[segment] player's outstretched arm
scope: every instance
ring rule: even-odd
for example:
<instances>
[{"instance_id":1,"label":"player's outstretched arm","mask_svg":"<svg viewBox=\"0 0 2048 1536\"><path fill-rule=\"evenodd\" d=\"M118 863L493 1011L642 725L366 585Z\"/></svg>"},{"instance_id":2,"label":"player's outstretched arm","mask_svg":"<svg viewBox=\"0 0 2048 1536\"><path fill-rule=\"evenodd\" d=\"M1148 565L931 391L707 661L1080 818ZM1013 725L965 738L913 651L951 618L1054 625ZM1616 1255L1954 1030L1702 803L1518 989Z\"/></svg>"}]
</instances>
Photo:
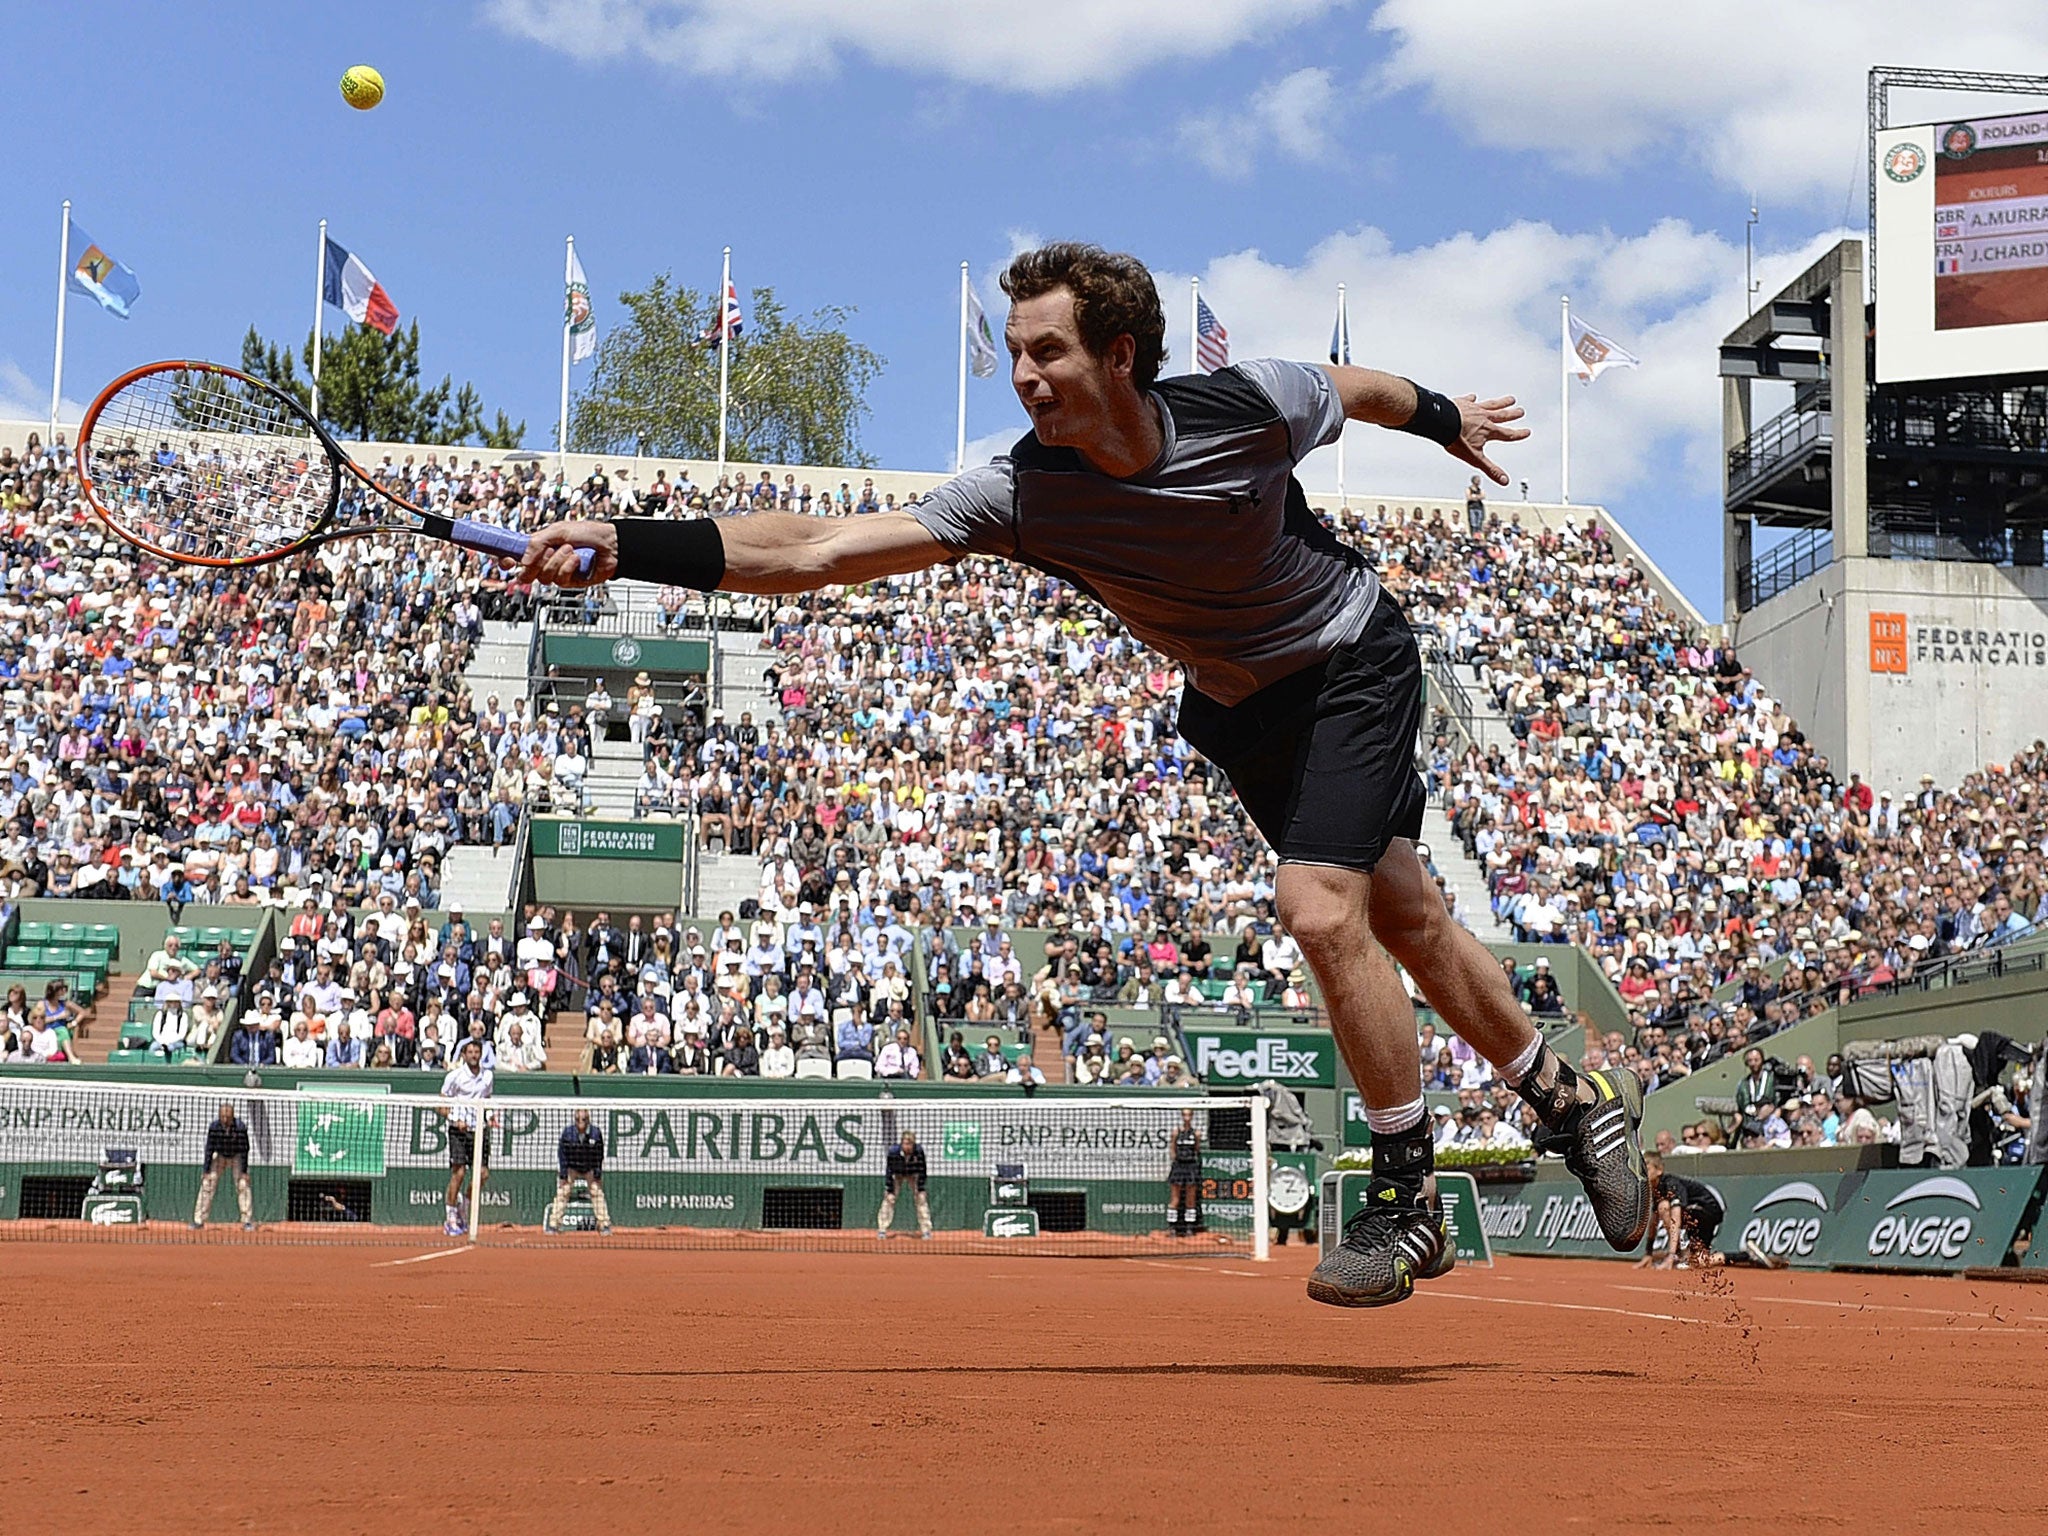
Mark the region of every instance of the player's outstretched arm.
<instances>
[{"instance_id":1,"label":"player's outstretched arm","mask_svg":"<svg viewBox=\"0 0 2048 1536\"><path fill-rule=\"evenodd\" d=\"M1528 429L1513 425L1525 415L1512 396L1481 400L1470 394L1450 400L1405 378L1378 370L1347 366L1326 366L1348 418L1410 432L1440 443L1452 455L1504 486L1511 477L1491 460L1486 451L1489 443L1522 441L1530 435Z\"/></svg>"},{"instance_id":2,"label":"player's outstretched arm","mask_svg":"<svg viewBox=\"0 0 2048 1536\"><path fill-rule=\"evenodd\" d=\"M711 590L759 594L795 593L829 585L854 584L924 568L951 558L951 553L909 513L892 512L837 519L764 512L727 517L673 520L567 521L536 532L519 567L520 579L578 588L622 577ZM576 550L595 552L588 574L579 571Z\"/></svg>"}]
</instances>

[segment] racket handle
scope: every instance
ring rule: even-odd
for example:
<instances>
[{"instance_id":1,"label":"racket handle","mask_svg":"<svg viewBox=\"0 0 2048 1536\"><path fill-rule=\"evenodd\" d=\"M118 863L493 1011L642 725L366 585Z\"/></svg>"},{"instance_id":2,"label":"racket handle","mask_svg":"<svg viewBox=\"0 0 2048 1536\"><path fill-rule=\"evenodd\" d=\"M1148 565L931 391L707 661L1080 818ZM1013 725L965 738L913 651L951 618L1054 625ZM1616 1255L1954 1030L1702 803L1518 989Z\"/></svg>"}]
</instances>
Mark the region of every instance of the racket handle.
<instances>
[{"instance_id":1,"label":"racket handle","mask_svg":"<svg viewBox=\"0 0 2048 1536\"><path fill-rule=\"evenodd\" d=\"M513 560L523 559L529 545L529 537L524 533L469 519L453 520L450 538L459 546ZM594 558L594 550L578 549L579 567L582 573L588 574Z\"/></svg>"}]
</instances>

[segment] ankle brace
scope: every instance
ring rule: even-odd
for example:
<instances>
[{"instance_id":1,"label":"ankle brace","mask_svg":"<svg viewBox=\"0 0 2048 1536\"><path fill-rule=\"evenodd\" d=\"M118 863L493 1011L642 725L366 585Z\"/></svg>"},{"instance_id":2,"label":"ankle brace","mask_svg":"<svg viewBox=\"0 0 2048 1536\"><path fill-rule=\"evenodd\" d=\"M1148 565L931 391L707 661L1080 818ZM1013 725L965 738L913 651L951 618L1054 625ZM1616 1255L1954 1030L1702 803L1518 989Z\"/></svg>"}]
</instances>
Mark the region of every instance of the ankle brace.
<instances>
[{"instance_id":1,"label":"ankle brace","mask_svg":"<svg viewBox=\"0 0 2048 1536\"><path fill-rule=\"evenodd\" d=\"M1533 1109L1545 1127L1554 1130L1563 1128L1582 1107L1577 1091L1579 1077L1573 1068L1554 1053L1547 1044L1542 1047L1529 1071L1514 1087L1518 1096ZM1550 1087L1541 1086L1540 1081L1546 1074L1546 1066L1552 1069Z\"/></svg>"},{"instance_id":2,"label":"ankle brace","mask_svg":"<svg viewBox=\"0 0 2048 1536\"><path fill-rule=\"evenodd\" d=\"M1372 1146L1374 1177L1392 1181L1419 1193L1424 1182L1433 1171L1434 1142L1429 1123L1426 1119L1408 1130L1386 1135L1375 1135Z\"/></svg>"}]
</instances>

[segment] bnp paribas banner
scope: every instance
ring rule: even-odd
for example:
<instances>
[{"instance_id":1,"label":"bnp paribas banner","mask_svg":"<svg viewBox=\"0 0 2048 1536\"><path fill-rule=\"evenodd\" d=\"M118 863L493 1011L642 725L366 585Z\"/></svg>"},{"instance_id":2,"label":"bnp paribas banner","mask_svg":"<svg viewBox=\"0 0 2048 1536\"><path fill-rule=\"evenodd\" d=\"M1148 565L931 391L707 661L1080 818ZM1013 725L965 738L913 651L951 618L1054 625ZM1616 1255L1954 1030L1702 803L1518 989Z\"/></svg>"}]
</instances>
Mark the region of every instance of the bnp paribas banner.
<instances>
[{"instance_id":1,"label":"bnp paribas banner","mask_svg":"<svg viewBox=\"0 0 2048 1536\"><path fill-rule=\"evenodd\" d=\"M1023 1164L1029 1178L1165 1180L1179 1110L1173 1097L1162 1095L1155 1105L1012 1099L874 1100L812 1099L770 1105L757 1101L675 1100L600 1101L588 1107L605 1141L607 1170L650 1173L881 1174L888 1149L908 1130L924 1145L932 1174L986 1178L1001 1164ZM446 1164L448 1104L413 1097L177 1091L143 1092L86 1089L43 1093L17 1104L0 1104L0 1164L97 1163L109 1149L131 1150L145 1163L197 1164L218 1106L231 1103L250 1134L252 1164L288 1167L298 1176L378 1177L391 1170ZM561 1132L576 1107L575 1101L508 1098L488 1104L495 1168L552 1170Z\"/></svg>"},{"instance_id":2,"label":"bnp paribas banner","mask_svg":"<svg viewBox=\"0 0 2048 1536\"><path fill-rule=\"evenodd\" d=\"M1710 1186L1723 1200L1727 1213L1713 1243L1719 1251L1733 1256L1750 1243L1794 1266L1954 1270L2002 1265L2041 1182L2041 1168L1882 1170L1813 1174L1717 1176L1701 1161L1671 1165L1670 1171ZM1482 1223L1495 1247L1511 1253L1618 1257L1601 1236L1593 1212L1576 1180L1544 1177L1530 1184L1481 1186Z\"/></svg>"}]
</instances>

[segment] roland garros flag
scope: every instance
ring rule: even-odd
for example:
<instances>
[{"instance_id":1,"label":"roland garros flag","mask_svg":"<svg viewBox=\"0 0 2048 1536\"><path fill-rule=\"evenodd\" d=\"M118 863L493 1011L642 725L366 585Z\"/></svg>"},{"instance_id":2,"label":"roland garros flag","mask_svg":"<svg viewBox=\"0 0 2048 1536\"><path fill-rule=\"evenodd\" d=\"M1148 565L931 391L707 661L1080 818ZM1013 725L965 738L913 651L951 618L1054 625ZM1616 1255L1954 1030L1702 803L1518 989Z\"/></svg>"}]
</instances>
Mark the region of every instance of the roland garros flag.
<instances>
[{"instance_id":1,"label":"roland garros flag","mask_svg":"<svg viewBox=\"0 0 2048 1536\"><path fill-rule=\"evenodd\" d=\"M327 303L342 309L353 321L370 327L388 336L395 330L399 317L398 308L362 261L330 238L324 245L323 297Z\"/></svg>"},{"instance_id":2,"label":"roland garros flag","mask_svg":"<svg viewBox=\"0 0 2048 1536\"><path fill-rule=\"evenodd\" d=\"M1635 368L1640 366L1640 360L1613 341L1584 323L1576 314L1567 316L1571 354L1567 359L1567 368L1589 383L1607 368Z\"/></svg>"}]
</instances>

